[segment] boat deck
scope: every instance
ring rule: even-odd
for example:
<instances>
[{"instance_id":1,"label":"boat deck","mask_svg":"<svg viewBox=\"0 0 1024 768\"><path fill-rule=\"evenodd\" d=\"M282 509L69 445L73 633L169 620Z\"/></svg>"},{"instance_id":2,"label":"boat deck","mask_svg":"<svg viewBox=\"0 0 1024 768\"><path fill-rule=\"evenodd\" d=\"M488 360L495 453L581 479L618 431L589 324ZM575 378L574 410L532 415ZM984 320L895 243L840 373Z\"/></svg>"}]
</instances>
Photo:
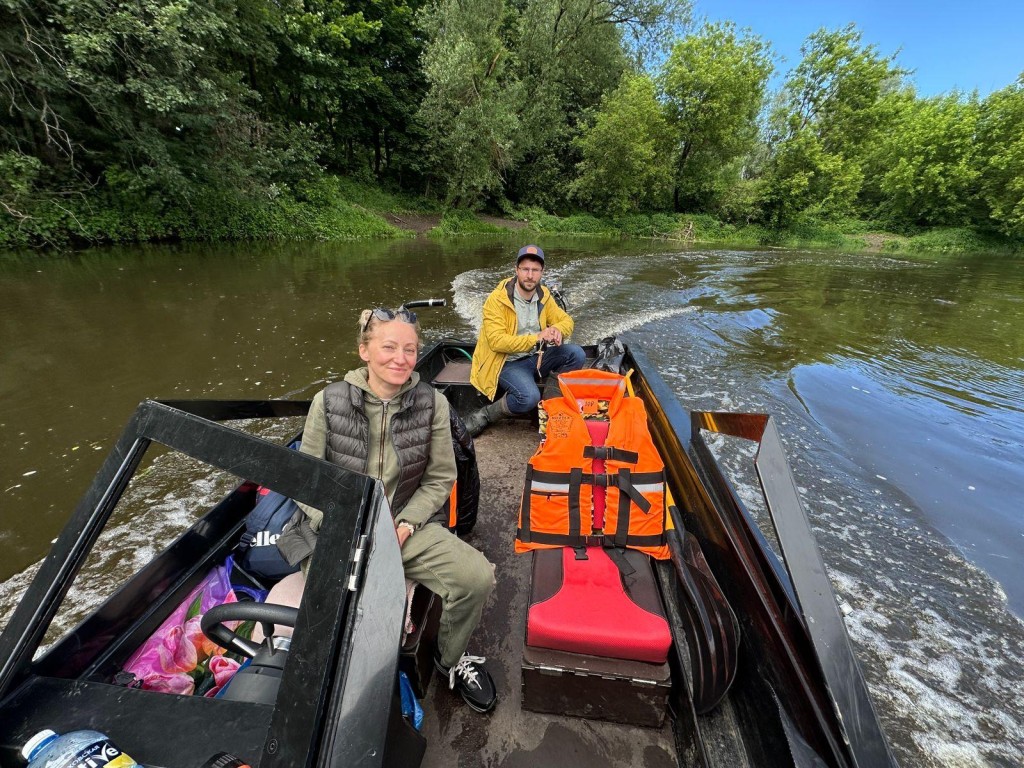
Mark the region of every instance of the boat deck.
<instances>
[{"instance_id":1,"label":"boat deck","mask_svg":"<svg viewBox=\"0 0 1024 768\"><path fill-rule=\"evenodd\" d=\"M429 740L423 768L460 766L518 768L545 766L596 768L611 765L669 768L678 764L669 718L659 730L524 711L521 707L520 667L522 659L532 558L514 554L513 545L526 462L537 447L536 423L524 419L508 420L490 428L476 440L481 484L481 499L477 525L466 541L479 548L495 566L497 584L468 652L486 657L500 697L494 712L483 715L475 713L448 689L445 680L435 675L423 702L425 715L422 732Z\"/></svg>"}]
</instances>

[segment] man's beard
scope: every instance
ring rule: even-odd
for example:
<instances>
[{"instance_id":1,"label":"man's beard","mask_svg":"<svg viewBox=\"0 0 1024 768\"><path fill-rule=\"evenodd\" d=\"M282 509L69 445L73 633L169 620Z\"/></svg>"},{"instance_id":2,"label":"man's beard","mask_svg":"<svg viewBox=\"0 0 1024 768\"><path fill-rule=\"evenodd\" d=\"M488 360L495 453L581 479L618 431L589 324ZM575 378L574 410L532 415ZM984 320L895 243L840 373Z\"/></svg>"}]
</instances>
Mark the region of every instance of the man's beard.
<instances>
[{"instance_id":1,"label":"man's beard","mask_svg":"<svg viewBox=\"0 0 1024 768\"><path fill-rule=\"evenodd\" d=\"M539 280L531 289L525 286L522 280L517 277L517 284L520 291L522 293L525 295L532 294L537 288L539 284Z\"/></svg>"}]
</instances>

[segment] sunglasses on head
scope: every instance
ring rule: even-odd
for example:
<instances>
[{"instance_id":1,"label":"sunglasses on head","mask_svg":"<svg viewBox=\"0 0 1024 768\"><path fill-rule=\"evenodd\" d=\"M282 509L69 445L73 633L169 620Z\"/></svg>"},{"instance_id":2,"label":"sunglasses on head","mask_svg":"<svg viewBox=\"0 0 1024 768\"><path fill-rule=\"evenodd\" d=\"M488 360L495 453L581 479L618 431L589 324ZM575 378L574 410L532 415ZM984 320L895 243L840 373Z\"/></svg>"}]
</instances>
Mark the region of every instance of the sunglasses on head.
<instances>
[{"instance_id":1,"label":"sunglasses on head","mask_svg":"<svg viewBox=\"0 0 1024 768\"><path fill-rule=\"evenodd\" d=\"M371 319L375 319L381 322L387 322L398 319L410 324L415 324L417 320L417 315L413 312L404 308L400 308L396 310L385 308L374 308L365 323L362 330L365 334L369 326Z\"/></svg>"}]
</instances>

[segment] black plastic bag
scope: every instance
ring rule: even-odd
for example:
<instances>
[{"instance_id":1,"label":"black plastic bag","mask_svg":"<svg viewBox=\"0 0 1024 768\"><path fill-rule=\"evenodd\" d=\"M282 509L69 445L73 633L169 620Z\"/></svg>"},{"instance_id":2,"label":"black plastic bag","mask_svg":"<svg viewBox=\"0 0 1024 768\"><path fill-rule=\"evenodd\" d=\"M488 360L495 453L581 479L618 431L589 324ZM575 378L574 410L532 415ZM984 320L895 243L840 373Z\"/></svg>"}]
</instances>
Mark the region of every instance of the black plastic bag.
<instances>
[{"instance_id":1,"label":"black plastic bag","mask_svg":"<svg viewBox=\"0 0 1024 768\"><path fill-rule=\"evenodd\" d=\"M625 351L624 345L613 336L603 338L597 342L597 357L593 367L598 369L623 375L626 373L623 366Z\"/></svg>"}]
</instances>

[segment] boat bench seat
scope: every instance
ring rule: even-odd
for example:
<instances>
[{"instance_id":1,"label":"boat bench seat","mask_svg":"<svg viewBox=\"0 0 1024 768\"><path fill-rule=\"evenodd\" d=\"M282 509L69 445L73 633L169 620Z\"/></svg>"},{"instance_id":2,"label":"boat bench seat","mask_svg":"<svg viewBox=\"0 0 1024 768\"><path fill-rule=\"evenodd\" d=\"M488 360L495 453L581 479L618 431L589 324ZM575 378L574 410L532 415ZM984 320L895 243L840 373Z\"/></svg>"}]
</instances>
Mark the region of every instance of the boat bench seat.
<instances>
[{"instance_id":1,"label":"boat bench seat","mask_svg":"<svg viewBox=\"0 0 1024 768\"><path fill-rule=\"evenodd\" d=\"M617 564L603 547L586 547L586 559L577 559L577 551L570 548L538 550L534 552L530 605L528 612L526 642L528 646L610 658L660 664L667 660L672 638L650 562L644 553L628 550L616 552Z\"/></svg>"},{"instance_id":2,"label":"boat bench seat","mask_svg":"<svg viewBox=\"0 0 1024 768\"><path fill-rule=\"evenodd\" d=\"M633 550L607 550L600 546L582 548L541 549L534 551L530 606L527 621L527 646L611 658L660 664L666 662L672 638L649 559L646 554ZM587 420L586 424L594 446L604 445L610 424L606 421ZM597 486L594 490L594 525L604 526L605 489ZM593 463L595 473L604 471L604 461L596 458Z\"/></svg>"},{"instance_id":3,"label":"boat bench seat","mask_svg":"<svg viewBox=\"0 0 1024 768\"><path fill-rule=\"evenodd\" d=\"M661 727L666 716L672 683L669 657L673 640L650 557L643 552L631 549L608 549L593 541L590 546L534 549L522 673L522 707L527 710L650 727ZM609 432L608 401L598 399L596 410L584 417L592 446L605 446ZM606 488L597 484L591 494L590 524L595 535L605 530ZM548 440L546 412L542 401L539 410L540 433ZM591 465L594 473L605 472L604 459L595 457Z\"/></svg>"}]
</instances>

